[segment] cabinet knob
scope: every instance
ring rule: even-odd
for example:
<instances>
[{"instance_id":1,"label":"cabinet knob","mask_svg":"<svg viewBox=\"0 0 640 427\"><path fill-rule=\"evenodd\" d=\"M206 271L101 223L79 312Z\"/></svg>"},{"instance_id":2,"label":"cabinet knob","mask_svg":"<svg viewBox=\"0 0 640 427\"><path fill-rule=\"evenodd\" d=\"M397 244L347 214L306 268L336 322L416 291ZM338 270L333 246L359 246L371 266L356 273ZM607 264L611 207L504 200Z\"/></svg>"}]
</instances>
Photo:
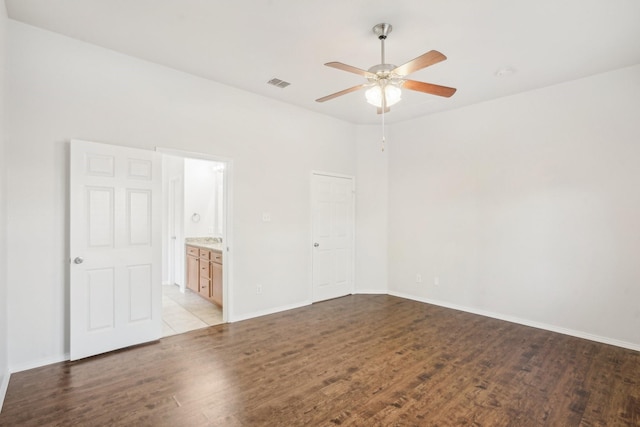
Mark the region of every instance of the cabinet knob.
<instances>
[{"instance_id":1,"label":"cabinet knob","mask_svg":"<svg viewBox=\"0 0 640 427\"><path fill-rule=\"evenodd\" d=\"M319 243L315 242L313 246L315 247L319 247Z\"/></svg>"},{"instance_id":2,"label":"cabinet knob","mask_svg":"<svg viewBox=\"0 0 640 427\"><path fill-rule=\"evenodd\" d=\"M82 264L84 260L83 259L82 257L77 257L72 261L76 264Z\"/></svg>"}]
</instances>

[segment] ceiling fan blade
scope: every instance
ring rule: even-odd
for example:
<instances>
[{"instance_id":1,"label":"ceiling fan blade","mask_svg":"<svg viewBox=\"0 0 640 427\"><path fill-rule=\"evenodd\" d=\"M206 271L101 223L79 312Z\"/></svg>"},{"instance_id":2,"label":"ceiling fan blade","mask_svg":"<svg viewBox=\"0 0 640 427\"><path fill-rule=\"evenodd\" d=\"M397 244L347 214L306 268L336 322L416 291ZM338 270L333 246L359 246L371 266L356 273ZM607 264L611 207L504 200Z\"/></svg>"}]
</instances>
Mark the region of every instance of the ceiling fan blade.
<instances>
[{"instance_id":1,"label":"ceiling fan blade","mask_svg":"<svg viewBox=\"0 0 640 427\"><path fill-rule=\"evenodd\" d=\"M421 92L444 97L451 97L455 93L457 89L449 87L432 84L418 81L410 80L405 80L402 87L408 89Z\"/></svg>"},{"instance_id":2,"label":"ceiling fan blade","mask_svg":"<svg viewBox=\"0 0 640 427\"><path fill-rule=\"evenodd\" d=\"M352 73L368 78L375 78L375 74L369 72L340 62L330 62L323 65Z\"/></svg>"},{"instance_id":3,"label":"ceiling fan blade","mask_svg":"<svg viewBox=\"0 0 640 427\"><path fill-rule=\"evenodd\" d=\"M443 61L447 59L447 57L441 53L435 50L432 50L392 70L391 72L399 75L404 76L437 63Z\"/></svg>"},{"instance_id":4,"label":"ceiling fan blade","mask_svg":"<svg viewBox=\"0 0 640 427\"><path fill-rule=\"evenodd\" d=\"M315 100L317 101L315 102L324 102L332 99L358 90L363 88L367 86L366 84L361 84L332 94Z\"/></svg>"}]
</instances>

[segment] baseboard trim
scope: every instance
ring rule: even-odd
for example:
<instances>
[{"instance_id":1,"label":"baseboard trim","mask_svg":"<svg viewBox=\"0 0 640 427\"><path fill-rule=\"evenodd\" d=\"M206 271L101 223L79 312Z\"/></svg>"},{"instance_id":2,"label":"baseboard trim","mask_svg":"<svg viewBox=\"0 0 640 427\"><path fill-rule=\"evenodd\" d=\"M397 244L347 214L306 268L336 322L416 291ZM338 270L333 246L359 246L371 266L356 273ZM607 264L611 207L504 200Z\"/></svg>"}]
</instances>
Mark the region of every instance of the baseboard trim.
<instances>
[{"instance_id":1,"label":"baseboard trim","mask_svg":"<svg viewBox=\"0 0 640 427\"><path fill-rule=\"evenodd\" d=\"M9 382L11 373L7 372L2 376L2 380L0 383L0 411L1 413L8 386Z\"/></svg>"},{"instance_id":2,"label":"baseboard trim","mask_svg":"<svg viewBox=\"0 0 640 427\"><path fill-rule=\"evenodd\" d=\"M310 301L303 301L305 302L281 306L275 308L257 311L239 315L230 316L229 323L232 323L268 315L290 310L307 306L313 303Z\"/></svg>"},{"instance_id":3,"label":"baseboard trim","mask_svg":"<svg viewBox=\"0 0 640 427\"><path fill-rule=\"evenodd\" d=\"M372 289L359 289L355 291L354 290L353 294L361 294L368 295L366 294L377 295L386 295L390 293L386 290Z\"/></svg>"},{"instance_id":4,"label":"baseboard trim","mask_svg":"<svg viewBox=\"0 0 640 427\"><path fill-rule=\"evenodd\" d=\"M42 359L30 362L9 367L10 373L15 373L24 371L56 363L63 362L70 360L70 353L64 353L63 355L57 356L53 356L49 358Z\"/></svg>"},{"instance_id":5,"label":"baseboard trim","mask_svg":"<svg viewBox=\"0 0 640 427\"><path fill-rule=\"evenodd\" d=\"M536 328L601 343L611 345L636 351L640 351L640 344L633 343L601 336L548 324L493 312L450 303L443 301L419 297L390 290L389 295L434 305L466 312L522 325Z\"/></svg>"}]
</instances>

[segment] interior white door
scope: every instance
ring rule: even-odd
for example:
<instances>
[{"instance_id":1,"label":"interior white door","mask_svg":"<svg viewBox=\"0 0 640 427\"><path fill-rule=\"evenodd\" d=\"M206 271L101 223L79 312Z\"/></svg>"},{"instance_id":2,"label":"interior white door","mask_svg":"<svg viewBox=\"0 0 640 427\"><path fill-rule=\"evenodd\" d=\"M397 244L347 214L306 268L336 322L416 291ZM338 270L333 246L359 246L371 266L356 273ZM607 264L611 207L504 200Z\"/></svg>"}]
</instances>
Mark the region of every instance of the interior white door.
<instances>
[{"instance_id":1,"label":"interior white door","mask_svg":"<svg viewBox=\"0 0 640 427\"><path fill-rule=\"evenodd\" d=\"M312 281L312 300L315 302L347 295L353 293L353 251L354 231L353 208L353 179L349 177L334 176L316 173L312 175L312 222L313 232Z\"/></svg>"},{"instance_id":2,"label":"interior white door","mask_svg":"<svg viewBox=\"0 0 640 427\"><path fill-rule=\"evenodd\" d=\"M161 305L161 208L161 160L157 152L75 140L70 147L70 358L74 360L141 343L160 339L162 332Z\"/></svg>"}]
</instances>

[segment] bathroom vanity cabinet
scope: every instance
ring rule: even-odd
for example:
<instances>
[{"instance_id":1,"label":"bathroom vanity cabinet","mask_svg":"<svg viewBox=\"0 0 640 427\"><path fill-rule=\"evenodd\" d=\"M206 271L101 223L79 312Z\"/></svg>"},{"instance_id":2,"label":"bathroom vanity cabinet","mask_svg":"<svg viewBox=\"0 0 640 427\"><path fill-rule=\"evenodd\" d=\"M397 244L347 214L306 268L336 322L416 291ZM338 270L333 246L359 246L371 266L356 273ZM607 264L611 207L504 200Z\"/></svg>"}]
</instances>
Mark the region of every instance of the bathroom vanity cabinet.
<instances>
[{"instance_id":1,"label":"bathroom vanity cabinet","mask_svg":"<svg viewBox=\"0 0 640 427\"><path fill-rule=\"evenodd\" d=\"M222 307L222 287L223 259L221 251L190 245L186 245L186 287L197 293L204 298Z\"/></svg>"}]
</instances>

